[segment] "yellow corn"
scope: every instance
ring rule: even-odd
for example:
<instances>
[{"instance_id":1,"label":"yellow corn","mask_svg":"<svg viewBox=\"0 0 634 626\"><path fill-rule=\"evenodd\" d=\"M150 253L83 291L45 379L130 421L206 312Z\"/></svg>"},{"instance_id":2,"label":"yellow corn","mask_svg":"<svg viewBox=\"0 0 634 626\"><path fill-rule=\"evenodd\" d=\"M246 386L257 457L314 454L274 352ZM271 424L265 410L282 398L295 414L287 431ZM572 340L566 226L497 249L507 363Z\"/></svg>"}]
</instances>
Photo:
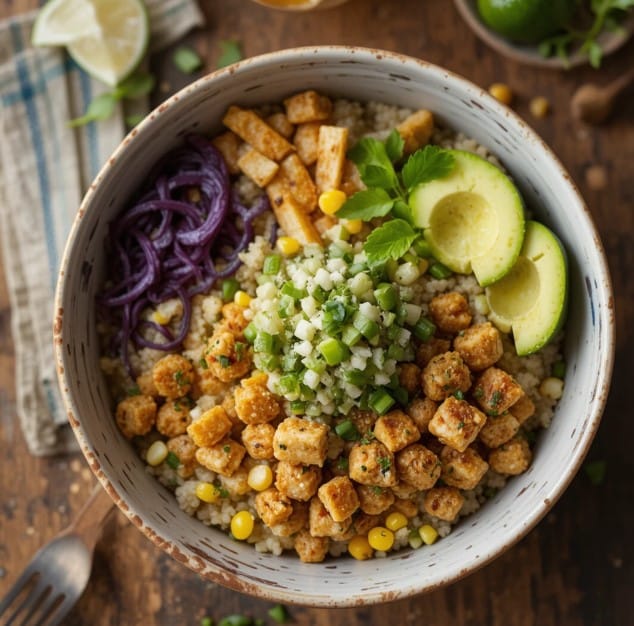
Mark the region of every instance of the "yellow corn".
<instances>
[{"instance_id":1,"label":"yellow corn","mask_svg":"<svg viewBox=\"0 0 634 626\"><path fill-rule=\"evenodd\" d=\"M358 219L353 219L351 220L342 220L342 223L345 229L351 234L359 234L363 226L362 220Z\"/></svg>"},{"instance_id":2,"label":"yellow corn","mask_svg":"<svg viewBox=\"0 0 634 626\"><path fill-rule=\"evenodd\" d=\"M220 491L216 486L208 482L201 481L196 485L195 490L195 494L201 501L209 503L215 503L219 500L221 496Z\"/></svg>"},{"instance_id":3,"label":"yellow corn","mask_svg":"<svg viewBox=\"0 0 634 626\"><path fill-rule=\"evenodd\" d=\"M245 292L239 289L235 294L234 299L234 303L244 308L248 307L251 301L251 297Z\"/></svg>"},{"instance_id":4,"label":"yellow corn","mask_svg":"<svg viewBox=\"0 0 634 626\"><path fill-rule=\"evenodd\" d=\"M420 258L418 262L418 268L420 272L421 275L425 273L428 270L429 266L429 261L424 258Z\"/></svg>"},{"instance_id":5,"label":"yellow corn","mask_svg":"<svg viewBox=\"0 0 634 626\"><path fill-rule=\"evenodd\" d=\"M296 254L300 249L300 244L295 238L286 236L282 236L277 239L277 247L281 253L286 256L290 256Z\"/></svg>"},{"instance_id":6,"label":"yellow corn","mask_svg":"<svg viewBox=\"0 0 634 626\"><path fill-rule=\"evenodd\" d=\"M349 542L348 547L348 551L352 557L358 560L366 560L372 557L373 553L372 547L370 545L367 538L364 536L359 535L352 538Z\"/></svg>"},{"instance_id":7,"label":"yellow corn","mask_svg":"<svg viewBox=\"0 0 634 626\"><path fill-rule=\"evenodd\" d=\"M346 194L340 190L334 189L321 193L318 200L318 205L322 212L328 215L334 215L341 207L347 198Z\"/></svg>"},{"instance_id":8,"label":"yellow corn","mask_svg":"<svg viewBox=\"0 0 634 626\"><path fill-rule=\"evenodd\" d=\"M513 99L513 95L511 90L507 84L501 83L493 83L489 88L489 93L495 98L499 101L506 105L510 105Z\"/></svg>"},{"instance_id":9,"label":"yellow corn","mask_svg":"<svg viewBox=\"0 0 634 626\"><path fill-rule=\"evenodd\" d=\"M169 323L170 322L170 318L161 312L159 311L155 311L152 315L152 321L160 325L165 325Z\"/></svg>"},{"instance_id":10,"label":"yellow corn","mask_svg":"<svg viewBox=\"0 0 634 626\"><path fill-rule=\"evenodd\" d=\"M244 510L238 512L232 517L230 526L233 537L239 540L245 540L252 534L254 527L254 520L252 514Z\"/></svg>"},{"instance_id":11,"label":"yellow corn","mask_svg":"<svg viewBox=\"0 0 634 626\"><path fill-rule=\"evenodd\" d=\"M146 456L146 462L151 466L156 466L163 462L168 455L168 451L167 447L163 441L158 440L151 445L147 451Z\"/></svg>"},{"instance_id":12,"label":"yellow corn","mask_svg":"<svg viewBox=\"0 0 634 626\"><path fill-rule=\"evenodd\" d=\"M419 528L419 533L423 541L426 545L430 545L434 543L438 537L438 533L435 528L430 525L424 525Z\"/></svg>"},{"instance_id":13,"label":"yellow corn","mask_svg":"<svg viewBox=\"0 0 634 626\"><path fill-rule=\"evenodd\" d=\"M368 542L373 549L381 551L387 551L392 548L394 541L394 534L390 529L378 526L371 529L368 534Z\"/></svg>"},{"instance_id":14,"label":"yellow corn","mask_svg":"<svg viewBox=\"0 0 634 626\"><path fill-rule=\"evenodd\" d=\"M408 525L408 520L406 516L402 513L398 512L393 512L386 517L385 524L388 529L392 531L396 531Z\"/></svg>"},{"instance_id":15,"label":"yellow corn","mask_svg":"<svg viewBox=\"0 0 634 626\"><path fill-rule=\"evenodd\" d=\"M270 467L264 464L260 464L253 467L249 472L247 482L250 488L256 491L263 491L269 487L273 481L273 473Z\"/></svg>"},{"instance_id":16,"label":"yellow corn","mask_svg":"<svg viewBox=\"0 0 634 626\"><path fill-rule=\"evenodd\" d=\"M529 107L531 114L535 117L540 119L546 117L549 111L549 101L543 97L539 96L534 98L530 101Z\"/></svg>"}]
</instances>

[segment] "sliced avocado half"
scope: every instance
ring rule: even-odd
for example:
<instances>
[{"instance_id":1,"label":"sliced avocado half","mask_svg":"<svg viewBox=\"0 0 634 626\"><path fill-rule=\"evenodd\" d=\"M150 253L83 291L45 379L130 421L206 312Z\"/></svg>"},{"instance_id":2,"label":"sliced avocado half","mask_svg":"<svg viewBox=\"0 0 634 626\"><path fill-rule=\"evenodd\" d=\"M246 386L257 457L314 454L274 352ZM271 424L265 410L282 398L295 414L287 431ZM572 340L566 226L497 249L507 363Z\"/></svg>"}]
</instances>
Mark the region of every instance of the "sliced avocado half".
<instances>
[{"instance_id":1,"label":"sliced avocado half","mask_svg":"<svg viewBox=\"0 0 634 626\"><path fill-rule=\"evenodd\" d=\"M447 177L422 184L413 191L409 199L415 225L422 228L434 256L454 272L465 274L474 273L480 285L487 286L499 280L511 270L517 260L523 241L525 224L522 198L512 181L497 167L488 161L472 153L450 149L455 161L454 169Z\"/></svg>"},{"instance_id":2,"label":"sliced avocado half","mask_svg":"<svg viewBox=\"0 0 634 626\"><path fill-rule=\"evenodd\" d=\"M567 307L568 277L567 261L563 247L559 239L546 226L534 221L528 221L526 225L526 234L520 256L511 271L499 281L487 287L485 291L490 309L490 318L502 331L512 330L517 354L521 356L530 354L542 348L561 328L564 321Z\"/></svg>"}]
</instances>

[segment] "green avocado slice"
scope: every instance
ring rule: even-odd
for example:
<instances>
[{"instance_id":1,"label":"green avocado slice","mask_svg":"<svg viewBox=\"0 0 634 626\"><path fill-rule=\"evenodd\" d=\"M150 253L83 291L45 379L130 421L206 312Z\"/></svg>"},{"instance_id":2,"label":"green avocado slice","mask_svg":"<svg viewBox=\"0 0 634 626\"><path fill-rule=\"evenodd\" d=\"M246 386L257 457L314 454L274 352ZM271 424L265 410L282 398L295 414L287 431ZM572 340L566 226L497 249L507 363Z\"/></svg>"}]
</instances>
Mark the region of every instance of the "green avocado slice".
<instances>
[{"instance_id":1,"label":"green avocado slice","mask_svg":"<svg viewBox=\"0 0 634 626\"><path fill-rule=\"evenodd\" d=\"M422 184L415 188L409 198L415 225L421 228L434 256L454 272L465 274L474 273L480 285L487 286L500 279L510 271L518 257L523 241L525 224L522 198L512 181L497 167L488 161L472 153L456 150L450 150L455 162L454 168L448 176Z\"/></svg>"},{"instance_id":2,"label":"green avocado slice","mask_svg":"<svg viewBox=\"0 0 634 626\"><path fill-rule=\"evenodd\" d=\"M562 327L566 315L568 287L568 272L566 256L561 241L545 226L533 220L526 223L526 234L521 252L516 264L504 278L486 288L485 292L490 309L490 319L504 331L512 330L517 354L521 356L533 353L543 347Z\"/></svg>"}]
</instances>

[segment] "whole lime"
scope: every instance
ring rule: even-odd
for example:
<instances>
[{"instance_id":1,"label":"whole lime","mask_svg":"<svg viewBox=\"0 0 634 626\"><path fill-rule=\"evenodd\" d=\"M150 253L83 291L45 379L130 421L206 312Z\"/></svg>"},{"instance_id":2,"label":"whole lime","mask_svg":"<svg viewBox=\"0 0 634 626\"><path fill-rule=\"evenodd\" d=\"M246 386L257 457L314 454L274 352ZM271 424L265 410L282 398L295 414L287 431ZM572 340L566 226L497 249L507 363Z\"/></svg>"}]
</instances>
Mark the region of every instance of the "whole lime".
<instances>
[{"instance_id":1,"label":"whole lime","mask_svg":"<svg viewBox=\"0 0 634 626\"><path fill-rule=\"evenodd\" d=\"M568 22L574 13L578 4L577 0L478 0L478 11L483 22L493 30L510 40L526 43L535 43L554 34Z\"/></svg>"}]
</instances>

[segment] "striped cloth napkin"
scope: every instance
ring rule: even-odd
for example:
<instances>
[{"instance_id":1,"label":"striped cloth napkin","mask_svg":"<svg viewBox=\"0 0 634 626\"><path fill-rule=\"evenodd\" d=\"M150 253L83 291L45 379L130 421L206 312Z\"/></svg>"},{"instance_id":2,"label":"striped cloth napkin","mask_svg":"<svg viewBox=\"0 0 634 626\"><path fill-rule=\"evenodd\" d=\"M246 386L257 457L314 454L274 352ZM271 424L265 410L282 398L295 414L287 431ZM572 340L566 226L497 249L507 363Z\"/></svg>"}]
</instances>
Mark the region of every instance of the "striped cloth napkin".
<instances>
[{"instance_id":1,"label":"striped cloth napkin","mask_svg":"<svg viewBox=\"0 0 634 626\"><path fill-rule=\"evenodd\" d=\"M0 23L0 242L11 307L16 369L16 400L18 417L30 451L37 456L76 450L57 387L52 338L53 300L58 267L68 232L85 190L125 133L125 112L121 106L109 120L74 129L68 127L68 121L83 114L91 100L108 88L88 76L59 48L35 48L30 45L31 31L36 12ZM146 0L151 26L151 52L167 46L204 21L195 0Z\"/></svg>"}]
</instances>

